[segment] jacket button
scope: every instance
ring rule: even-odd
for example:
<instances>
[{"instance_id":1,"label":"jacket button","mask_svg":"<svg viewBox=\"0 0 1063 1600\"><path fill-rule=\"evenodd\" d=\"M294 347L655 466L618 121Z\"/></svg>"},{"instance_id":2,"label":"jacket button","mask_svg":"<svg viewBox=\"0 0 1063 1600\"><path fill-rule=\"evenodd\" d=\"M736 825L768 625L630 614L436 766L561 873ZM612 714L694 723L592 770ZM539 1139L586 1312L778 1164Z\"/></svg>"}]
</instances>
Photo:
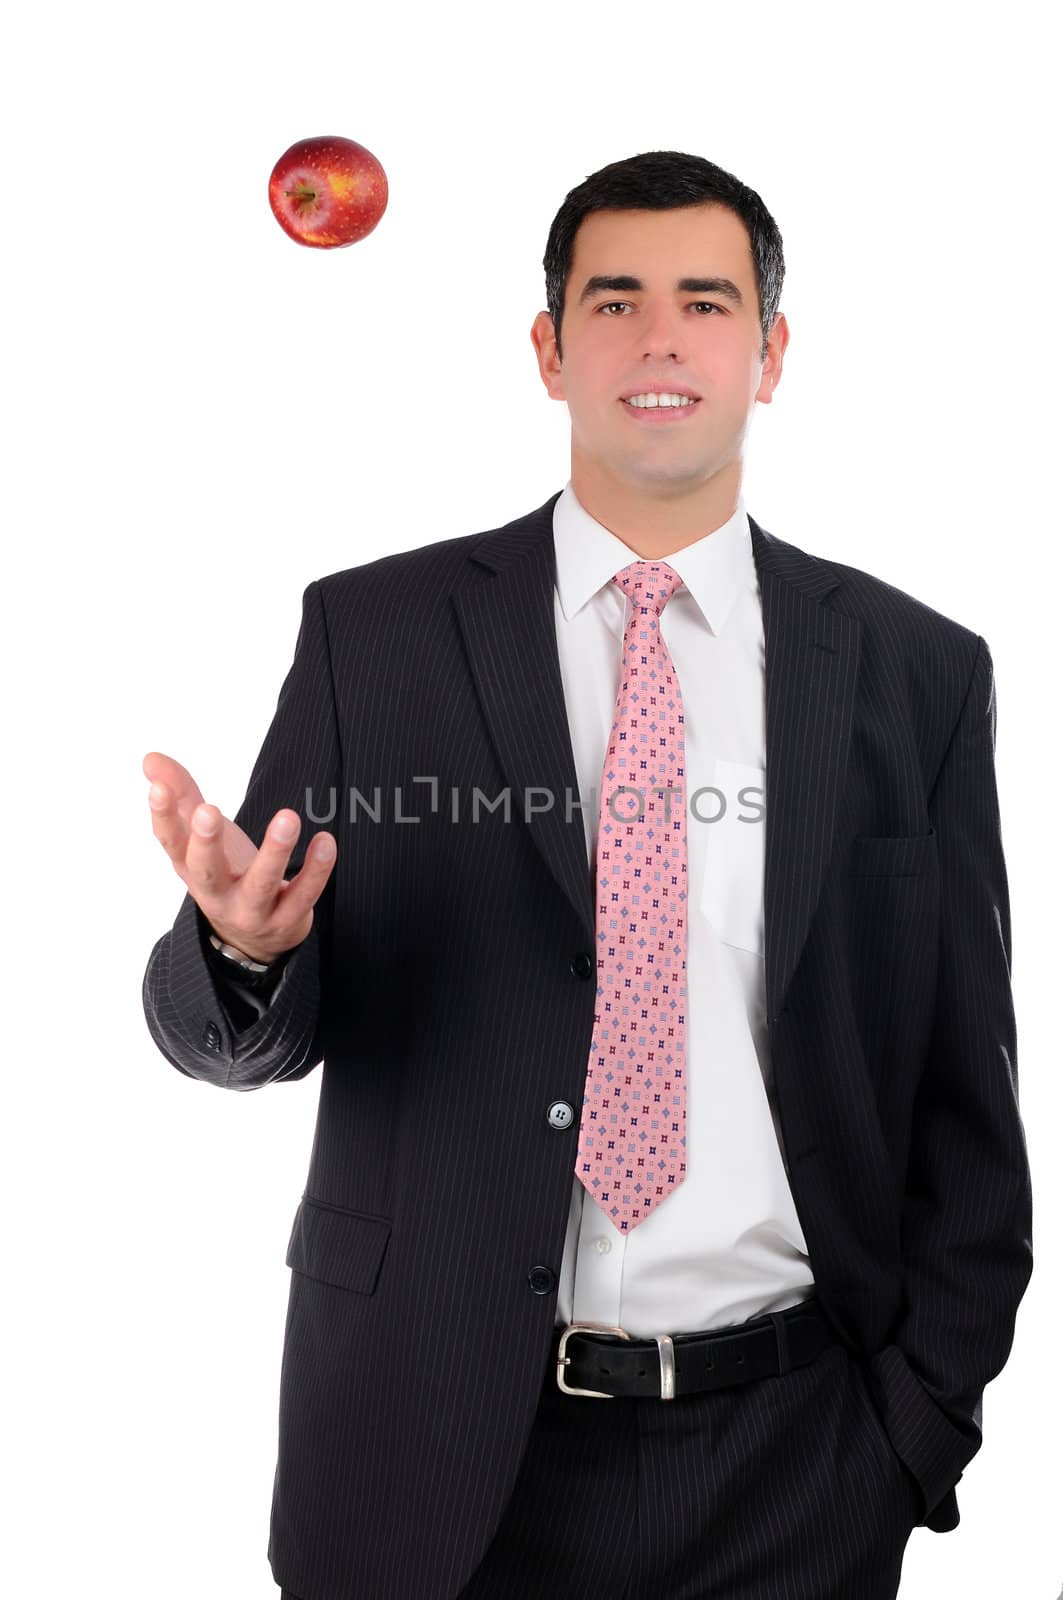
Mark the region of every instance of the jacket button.
<instances>
[{"instance_id":1,"label":"jacket button","mask_svg":"<svg viewBox=\"0 0 1063 1600\"><path fill-rule=\"evenodd\" d=\"M553 1270L543 1265L536 1265L528 1272L527 1279L534 1293L542 1295L549 1293L555 1285L556 1280Z\"/></svg>"},{"instance_id":2,"label":"jacket button","mask_svg":"<svg viewBox=\"0 0 1063 1600\"><path fill-rule=\"evenodd\" d=\"M208 1048L215 1051L220 1050L221 1042L221 1033L216 1023L211 1020L206 1023L203 1033L203 1040Z\"/></svg>"},{"instance_id":3,"label":"jacket button","mask_svg":"<svg viewBox=\"0 0 1063 1600\"><path fill-rule=\"evenodd\" d=\"M586 952L579 952L571 958L570 968L574 976L584 979L589 978L594 970L594 962L592 956Z\"/></svg>"},{"instance_id":4,"label":"jacket button","mask_svg":"<svg viewBox=\"0 0 1063 1600\"><path fill-rule=\"evenodd\" d=\"M573 1107L568 1103L563 1101L556 1101L549 1106L547 1115L549 1125L556 1129L563 1130L568 1128L573 1123L574 1117Z\"/></svg>"}]
</instances>

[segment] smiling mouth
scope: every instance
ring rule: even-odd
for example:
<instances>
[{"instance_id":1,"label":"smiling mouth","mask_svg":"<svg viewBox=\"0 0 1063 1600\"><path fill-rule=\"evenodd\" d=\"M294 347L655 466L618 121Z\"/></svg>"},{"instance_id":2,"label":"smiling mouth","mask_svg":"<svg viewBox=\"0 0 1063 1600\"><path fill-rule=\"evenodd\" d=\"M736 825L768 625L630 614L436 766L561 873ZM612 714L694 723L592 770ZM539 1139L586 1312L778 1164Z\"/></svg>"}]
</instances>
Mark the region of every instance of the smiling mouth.
<instances>
[{"instance_id":1,"label":"smiling mouth","mask_svg":"<svg viewBox=\"0 0 1063 1600\"><path fill-rule=\"evenodd\" d=\"M701 402L700 398L682 406L633 406L623 399L619 401L625 412L637 420L658 425L673 425L690 416Z\"/></svg>"}]
</instances>

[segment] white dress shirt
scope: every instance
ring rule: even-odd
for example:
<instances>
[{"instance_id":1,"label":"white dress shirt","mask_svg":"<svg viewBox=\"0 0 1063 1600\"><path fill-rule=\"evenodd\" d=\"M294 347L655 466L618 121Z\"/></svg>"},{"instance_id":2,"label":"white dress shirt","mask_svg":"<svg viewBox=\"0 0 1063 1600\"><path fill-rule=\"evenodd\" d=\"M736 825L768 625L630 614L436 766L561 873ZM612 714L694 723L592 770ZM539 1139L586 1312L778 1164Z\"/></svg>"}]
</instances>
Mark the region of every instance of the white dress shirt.
<instances>
[{"instance_id":1,"label":"white dress shirt","mask_svg":"<svg viewBox=\"0 0 1063 1600\"><path fill-rule=\"evenodd\" d=\"M688 839L686 1171L682 1184L629 1234L619 1232L574 1175L555 1322L589 1320L623 1327L635 1337L698 1331L736 1323L799 1303L815 1291L807 1250L791 1192L773 1092L765 1015L763 933L765 774L764 641L759 589L744 501L726 523L664 559L683 580L662 611L661 630L676 670L684 705ZM591 871L594 876L602 773L619 685L623 634L630 601L611 579L639 556L582 507L569 480L554 507L553 530L556 560L555 616L562 679Z\"/></svg>"}]
</instances>

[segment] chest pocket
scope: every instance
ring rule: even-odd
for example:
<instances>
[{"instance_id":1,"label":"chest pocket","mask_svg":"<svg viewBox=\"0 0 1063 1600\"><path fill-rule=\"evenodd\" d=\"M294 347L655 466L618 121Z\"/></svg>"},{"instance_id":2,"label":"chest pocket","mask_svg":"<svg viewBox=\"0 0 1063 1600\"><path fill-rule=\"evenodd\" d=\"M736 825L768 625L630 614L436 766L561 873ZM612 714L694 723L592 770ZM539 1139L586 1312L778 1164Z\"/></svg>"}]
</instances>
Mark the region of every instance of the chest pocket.
<instances>
[{"instance_id":1,"label":"chest pocket","mask_svg":"<svg viewBox=\"0 0 1063 1600\"><path fill-rule=\"evenodd\" d=\"M701 889L700 908L721 941L762 955L764 946L763 896L766 806L765 768L718 758L714 764L712 785L689 799L688 833L696 829L704 838L704 864Z\"/></svg>"}]
</instances>

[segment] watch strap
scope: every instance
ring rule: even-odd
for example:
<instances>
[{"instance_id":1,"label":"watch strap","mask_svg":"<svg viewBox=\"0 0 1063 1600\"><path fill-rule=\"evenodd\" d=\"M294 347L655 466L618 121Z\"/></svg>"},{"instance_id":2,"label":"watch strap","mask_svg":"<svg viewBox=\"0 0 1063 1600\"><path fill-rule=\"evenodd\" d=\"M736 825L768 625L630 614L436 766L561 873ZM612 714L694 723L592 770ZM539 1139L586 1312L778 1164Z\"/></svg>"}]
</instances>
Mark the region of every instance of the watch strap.
<instances>
[{"instance_id":1,"label":"watch strap","mask_svg":"<svg viewBox=\"0 0 1063 1600\"><path fill-rule=\"evenodd\" d=\"M278 982L285 966L289 952L284 952L271 963L266 964L255 961L222 940L208 927L207 932L209 957L214 970L228 982L257 995L269 994Z\"/></svg>"}]
</instances>

